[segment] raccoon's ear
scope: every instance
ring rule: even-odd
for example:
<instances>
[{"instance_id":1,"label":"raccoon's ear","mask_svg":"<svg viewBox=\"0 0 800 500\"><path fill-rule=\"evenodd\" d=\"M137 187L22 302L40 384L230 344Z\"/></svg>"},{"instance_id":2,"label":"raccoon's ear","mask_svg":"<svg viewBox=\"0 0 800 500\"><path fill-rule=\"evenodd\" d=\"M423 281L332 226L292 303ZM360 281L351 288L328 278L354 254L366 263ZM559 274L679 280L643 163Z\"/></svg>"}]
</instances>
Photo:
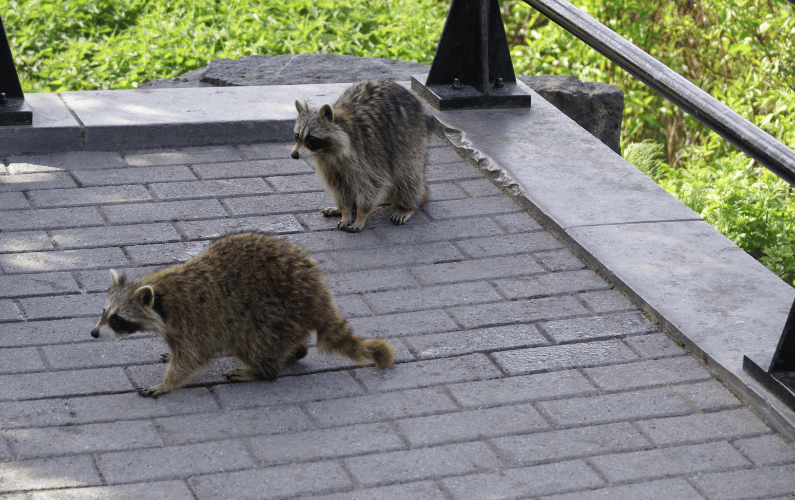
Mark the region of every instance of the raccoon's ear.
<instances>
[{"instance_id":1,"label":"raccoon's ear","mask_svg":"<svg viewBox=\"0 0 800 500\"><path fill-rule=\"evenodd\" d=\"M113 269L110 269L110 279L113 287L117 287L125 284L126 277L123 271L117 271Z\"/></svg>"},{"instance_id":2,"label":"raccoon's ear","mask_svg":"<svg viewBox=\"0 0 800 500\"><path fill-rule=\"evenodd\" d=\"M302 101L298 99L295 102L295 104L296 108L299 114L304 114L309 112L309 109L307 104L304 100Z\"/></svg>"},{"instance_id":3,"label":"raccoon's ear","mask_svg":"<svg viewBox=\"0 0 800 500\"><path fill-rule=\"evenodd\" d=\"M317 112L317 116L326 120L331 121L333 120L333 110L329 104L325 104L321 106Z\"/></svg>"},{"instance_id":4,"label":"raccoon's ear","mask_svg":"<svg viewBox=\"0 0 800 500\"><path fill-rule=\"evenodd\" d=\"M144 307L149 308L153 308L155 301L155 296L153 287L149 285L144 285L139 288L135 291L133 296L137 303Z\"/></svg>"}]
</instances>

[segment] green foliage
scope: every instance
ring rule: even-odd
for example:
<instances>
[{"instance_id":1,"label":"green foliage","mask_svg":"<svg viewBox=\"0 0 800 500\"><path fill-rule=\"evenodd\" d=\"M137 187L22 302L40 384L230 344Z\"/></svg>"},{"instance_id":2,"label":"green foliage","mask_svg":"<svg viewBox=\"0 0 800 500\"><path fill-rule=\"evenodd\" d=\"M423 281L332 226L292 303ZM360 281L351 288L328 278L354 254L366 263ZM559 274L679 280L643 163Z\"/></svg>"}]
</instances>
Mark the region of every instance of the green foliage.
<instances>
[{"instance_id":1,"label":"green foliage","mask_svg":"<svg viewBox=\"0 0 800 500\"><path fill-rule=\"evenodd\" d=\"M446 15L447 3L407 0L354 0L347 2L328 0L174 0L0 0L0 7L24 90L30 92L135 88L141 82L157 78L168 78L205 65L215 58L238 58L256 54L276 55L325 52L358 56L386 57L430 64Z\"/></svg>"},{"instance_id":2,"label":"green foliage","mask_svg":"<svg viewBox=\"0 0 800 500\"><path fill-rule=\"evenodd\" d=\"M215 58L326 52L359 56L386 57L430 64L450 4L449 0L121 0L0 0L0 9L25 92L134 88L145 80L172 77L208 64ZM625 157L789 283L794 283L794 190L753 163L726 142L523 2L500 2L517 74L572 74L584 80L617 84L624 91L626 107L622 130ZM794 73L795 69L794 5L784 0L721 0L665 2L571 0L574 4L788 145L795 145Z\"/></svg>"}]
</instances>

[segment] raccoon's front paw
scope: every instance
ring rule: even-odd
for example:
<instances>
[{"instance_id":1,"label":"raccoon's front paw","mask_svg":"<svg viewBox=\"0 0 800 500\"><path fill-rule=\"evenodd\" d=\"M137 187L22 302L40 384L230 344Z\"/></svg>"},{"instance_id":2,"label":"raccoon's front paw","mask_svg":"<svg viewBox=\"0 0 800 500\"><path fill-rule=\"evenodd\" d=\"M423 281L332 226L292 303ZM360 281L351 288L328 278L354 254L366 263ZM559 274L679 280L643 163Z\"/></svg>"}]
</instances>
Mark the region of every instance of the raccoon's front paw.
<instances>
[{"instance_id":1,"label":"raccoon's front paw","mask_svg":"<svg viewBox=\"0 0 800 500\"><path fill-rule=\"evenodd\" d=\"M336 207L327 207L320 212L326 217L341 216L341 211Z\"/></svg>"},{"instance_id":2,"label":"raccoon's front paw","mask_svg":"<svg viewBox=\"0 0 800 500\"><path fill-rule=\"evenodd\" d=\"M139 395L143 397L149 397L156 398L161 395L166 393L167 391L158 390L154 387L148 388L141 387L137 387L136 390Z\"/></svg>"},{"instance_id":3,"label":"raccoon's front paw","mask_svg":"<svg viewBox=\"0 0 800 500\"><path fill-rule=\"evenodd\" d=\"M410 219L415 212L413 209L409 211L397 211L390 216L390 221L396 225L404 225L406 221Z\"/></svg>"},{"instance_id":4,"label":"raccoon's front paw","mask_svg":"<svg viewBox=\"0 0 800 500\"><path fill-rule=\"evenodd\" d=\"M340 222L337 226L338 229L344 231L352 233L357 233L362 231L363 227L364 226L358 226L351 224L353 223L347 224L343 224L345 223Z\"/></svg>"},{"instance_id":5,"label":"raccoon's front paw","mask_svg":"<svg viewBox=\"0 0 800 500\"><path fill-rule=\"evenodd\" d=\"M159 358L162 363L168 363L170 360L172 356L171 353L162 353Z\"/></svg>"}]
</instances>

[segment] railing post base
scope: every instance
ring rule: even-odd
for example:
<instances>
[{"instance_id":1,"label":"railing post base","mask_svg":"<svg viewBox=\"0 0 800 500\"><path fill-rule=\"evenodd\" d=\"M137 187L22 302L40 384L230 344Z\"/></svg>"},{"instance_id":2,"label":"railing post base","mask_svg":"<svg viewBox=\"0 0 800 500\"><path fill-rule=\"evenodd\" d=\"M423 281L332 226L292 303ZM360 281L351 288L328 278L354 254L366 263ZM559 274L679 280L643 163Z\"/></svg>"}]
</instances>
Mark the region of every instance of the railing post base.
<instances>
[{"instance_id":1,"label":"railing post base","mask_svg":"<svg viewBox=\"0 0 800 500\"><path fill-rule=\"evenodd\" d=\"M0 126L23 125L32 125L33 110L25 101L3 24L0 17Z\"/></svg>"},{"instance_id":2,"label":"railing post base","mask_svg":"<svg viewBox=\"0 0 800 500\"><path fill-rule=\"evenodd\" d=\"M794 411L795 403L795 387L794 383L795 373L795 330L794 326L795 320L794 307L793 303L782 334L769 367L765 369L746 354L743 361L743 369L784 403Z\"/></svg>"},{"instance_id":3,"label":"railing post base","mask_svg":"<svg viewBox=\"0 0 800 500\"><path fill-rule=\"evenodd\" d=\"M439 110L486 108L512 108L531 107L530 95L517 87L516 81L499 6L497 0L453 0L427 79L422 76L412 76L412 88Z\"/></svg>"}]
</instances>

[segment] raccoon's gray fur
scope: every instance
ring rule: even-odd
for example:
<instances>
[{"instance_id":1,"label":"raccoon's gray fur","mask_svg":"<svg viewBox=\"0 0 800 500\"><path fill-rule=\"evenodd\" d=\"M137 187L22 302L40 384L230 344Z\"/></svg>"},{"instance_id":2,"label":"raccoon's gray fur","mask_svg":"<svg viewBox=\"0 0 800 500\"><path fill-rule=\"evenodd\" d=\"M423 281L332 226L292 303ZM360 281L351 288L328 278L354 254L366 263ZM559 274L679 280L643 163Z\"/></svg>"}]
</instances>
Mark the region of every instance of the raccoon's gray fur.
<instances>
[{"instance_id":1,"label":"raccoon's gray fur","mask_svg":"<svg viewBox=\"0 0 800 500\"><path fill-rule=\"evenodd\" d=\"M304 357L307 352L306 342L311 330L317 331L317 346L320 351L340 353L359 363L371 361L381 368L389 367L394 361L391 345L383 339L365 340L352 333L349 325L339 314L317 264L298 246L264 234L250 232L227 235L215 241L201 253L183 264L166 267L136 279L128 279L123 273L111 270L111 285L102 316L91 333L97 339L102 328L110 328L118 337L144 330L154 331L163 338L169 348L168 365L162 382L152 388L136 388L140 395L154 397L180 387L211 358L220 353L228 353L238 359L246 366L226 371L226 378L233 381L274 380L283 367Z\"/></svg>"},{"instance_id":2,"label":"raccoon's gray fur","mask_svg":"<svg viewBox=\"0 0 800 500\"><path fill-rule=\"evenodd\" d=\"M327 190L333 198L335 206L324 209L322 213L327 217L341 215L337 228L351 232L361 231L369 214L380 204L388 202L394 210L391 220L396 224L403 224L428 201L428 189L425 178L425 164L427 153L427 137L434 119L425 112L419 100L402 86L387 80L369 80L357 83L345 91L333 106L326 104L315 110L299 99L295 103L298 113L294 130L296 143L291 155L293 159L306 158L311 163ZM352 218L353 209L356 213L354 222Z\"/></svg>"}]
</instances>

